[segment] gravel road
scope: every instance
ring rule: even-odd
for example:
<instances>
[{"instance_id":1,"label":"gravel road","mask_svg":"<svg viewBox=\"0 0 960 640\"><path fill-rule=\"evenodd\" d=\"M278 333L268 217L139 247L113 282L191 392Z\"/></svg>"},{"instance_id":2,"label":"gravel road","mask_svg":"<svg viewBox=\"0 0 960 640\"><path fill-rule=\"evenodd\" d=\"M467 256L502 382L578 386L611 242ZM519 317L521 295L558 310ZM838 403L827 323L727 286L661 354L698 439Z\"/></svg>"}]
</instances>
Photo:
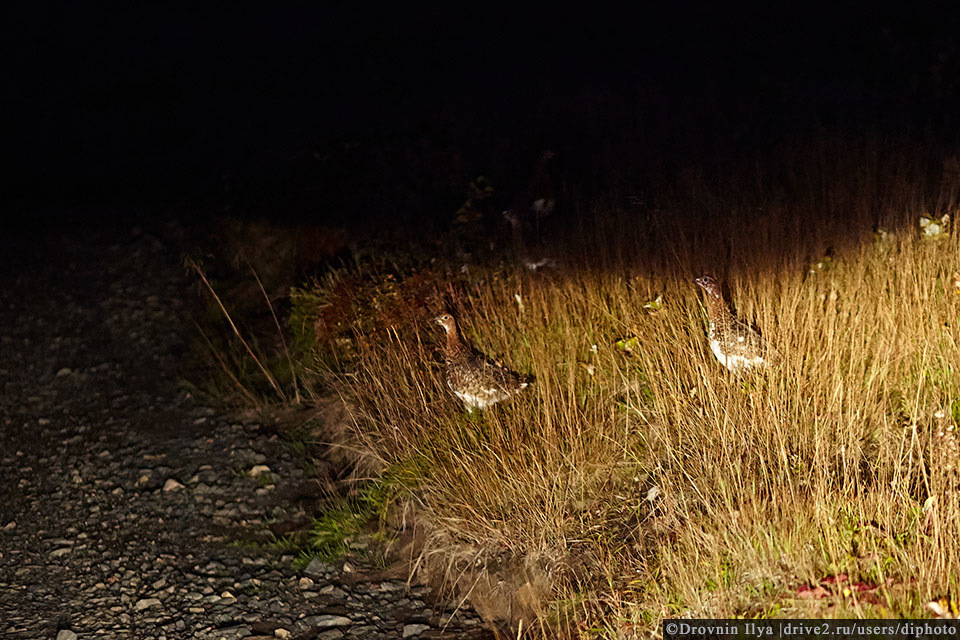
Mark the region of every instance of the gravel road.
<instances>
[{"instance_id":1,"label":"gravel road","mask_svg":"<svg viewBox=\"0 0 960 640\"><path fill-rule=\"evenodd\" d=\"M126 229L73 234L20 251L0 289L0 477L5 496L0 505L0 637L13 639L158 638L248 639L277 638L493 638L472 611L437 599L429 590L356 561L327 564L315 561L303 571L291 568L293 556L235 544L262 531L266 522L303 516L302 506L290 498L316 484L287 445L256 423L241 423L197 402L176 382L190 328L178 312L189 286L177 246L165 234Z\"/></svg>"}]
</instances>

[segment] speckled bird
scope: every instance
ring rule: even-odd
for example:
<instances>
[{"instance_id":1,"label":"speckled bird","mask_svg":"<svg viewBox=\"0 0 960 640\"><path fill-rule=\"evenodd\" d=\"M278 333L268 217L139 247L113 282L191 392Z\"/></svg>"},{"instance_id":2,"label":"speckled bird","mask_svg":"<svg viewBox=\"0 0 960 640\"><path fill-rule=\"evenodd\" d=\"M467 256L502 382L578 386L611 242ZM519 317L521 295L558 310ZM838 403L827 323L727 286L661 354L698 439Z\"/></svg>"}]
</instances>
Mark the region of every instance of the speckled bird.
<instances>
[{"instance_id":1,"label":"speckled bird","mask_svg":"<svg viewBox=\"0 0 960 640\"><path fill-rule=\"evenodd\" d=\"M532 379L513 372L485 356L463 340L459 333L456 321L451 314L442 314L436 318L436 322L442 326L446 332L446 344L443 352L446 366L446 380L450 389L466 406L471 413L476 409L483 410L498 402L504 401L517 394L529 385Z\"/></svg>"},{"instance_id":2,"label":"speckled bird","mask_svg":"<svg viewBox=\"0 0 960 640\"><path fill-rule=\"evenodd\" d=\"M767 366L779 360L779 353L771 346L767 345L758 332L737 317L727 306L723 298L721 288L715 277L705 273L693 281L705 291L708 322L708 339L712 351L721 364L731 371L737 373Z\"/></svg>"}]
</instances>

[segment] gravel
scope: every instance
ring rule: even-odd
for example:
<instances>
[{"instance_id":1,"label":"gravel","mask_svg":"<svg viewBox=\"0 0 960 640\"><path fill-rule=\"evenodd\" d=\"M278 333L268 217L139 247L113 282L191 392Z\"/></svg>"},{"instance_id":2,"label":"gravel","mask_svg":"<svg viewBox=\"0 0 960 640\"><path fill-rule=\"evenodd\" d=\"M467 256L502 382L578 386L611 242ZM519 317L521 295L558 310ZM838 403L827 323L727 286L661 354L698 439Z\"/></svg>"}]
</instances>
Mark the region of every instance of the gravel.
<instances>
[{"instance_id":1,"label":"gravel","mask_svg":"<svg viewBox=\"0 0 960 640\"><path fill-rule=\"evenodd\" d=\"M171 234L134 231L94 232L48 243L23 260L12 277L4 277L0 298L0 481L7 498L0 505L0 637L13 639L164 638L234 639L393 638L493 638L471 610L439 599L428 589L380 571L356 558L334 564L313 560L305 570L294 570L292 555L236 542L264 539L269 521L303 519L305 506L291 497L314 484L295 455L278 437L254 423L233 420L196 400L178 382L191 327L181 318L181 302L190 285Z\"/></svg>"}]
</instances>

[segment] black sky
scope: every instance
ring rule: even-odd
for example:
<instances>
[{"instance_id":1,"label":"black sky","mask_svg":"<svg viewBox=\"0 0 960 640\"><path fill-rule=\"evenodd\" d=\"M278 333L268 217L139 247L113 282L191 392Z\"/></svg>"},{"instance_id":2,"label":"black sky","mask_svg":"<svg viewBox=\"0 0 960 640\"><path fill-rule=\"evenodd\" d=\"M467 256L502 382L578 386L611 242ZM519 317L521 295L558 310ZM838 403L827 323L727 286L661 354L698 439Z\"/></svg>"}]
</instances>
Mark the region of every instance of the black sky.
<instances>
[{"instance_id":1,"label":"black sky","mask_svg":"<svg viewBox=\"0 0 960 640\"><path fill-rule=\"evenodd\" d=\"M319 149L353 139L399 145L396 140L447 136L449 144L483 147L484 137L496 134L529 140L531 150L577 130L583 121L646 113L656 131L689 132L690 139L715 136L718 127L782 130L819 123L899 129L934 125L950 130L957 101L957 39L952 16L938 10L886 13L876 5L818 11L803 3L758 3L733 10L716 3L638 3L628 10L591 10L566 4L524 8L478 5L441 8L368 5L348 8L248 6L154 8L27 4L7 12L5 46L8 50L6 173L14 200L31 203L195 194L215 189L225 174L274 176ZM618 114L577 114L584 95L616 96Z\"/></svg>"}]
</instances>

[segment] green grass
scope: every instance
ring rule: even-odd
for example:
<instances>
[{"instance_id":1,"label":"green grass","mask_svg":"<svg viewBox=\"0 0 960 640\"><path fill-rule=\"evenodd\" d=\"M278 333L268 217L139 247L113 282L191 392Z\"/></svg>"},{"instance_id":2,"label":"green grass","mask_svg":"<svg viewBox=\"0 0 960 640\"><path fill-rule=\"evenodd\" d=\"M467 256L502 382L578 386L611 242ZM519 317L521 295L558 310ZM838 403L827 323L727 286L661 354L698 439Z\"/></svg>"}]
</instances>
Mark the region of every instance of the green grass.
<instances>
[{"instance_id":1,"label":"green grass","mask_svg":"<svg viewBox=\"0 0 960 640\"><path fill-rule=\"evenodd\" d=\"M351 552L351 543L362 540L368 545L372 541L373 547L365 546L365 550L360 554L364 560L375 563L383 558L378 553L379 546L385 539L380 531L371 534L369 526L378 522L378 509L379 505L376 501L382 493L379 483L372 483L355 499L337 499L315 516L310 528L302 533L299 555L295 562L295 566L306 566L312 558L316 557L326 562L335 562Z\"/></svg>"},{"instance_id":2,"label":"green grass","mask_svg":"<svg viewBox=\"0 0 960 640\"><path fill-rule=\"evenodd\" d=\"M274 552L278 553L293 552L299 552L303 545L302 536L298 534L291 534L279 537L271 536L271 540L263 541L241 540L232 541L227 545L255 552Z\"/></svg>"},{"instance_id":3,"label":"green grass","mask_svg":"<svg viewBox=\"0 0 960 640\"><path fill-rule=\"evenodd\" d=\"M376 522L376 505L367 497L356 500L334 499L330 505L315 516L309 528L278 537L273 536L268 540L233 540L229 545L252 552L289 553L297 554L292 566L303 568L315 557L327 562L337 561L351 551L350 543L361 538L368 539L376 544L383 541L382 535L368 533L368 525ZM364 554L364 560L377 561L376 548Z\"/></svg>"},{"instance_id":4,"label":"green grass","mask_svg":"<svg viewBox=\"0 0 960 640\"><path fill-rule=\"evenodd\" d=\"M334 560L343 556L349 548L348 539L358 534L370 519L370 514L366 510L347 503L342 503L326 510L315 518L312 527L307 536L307 551L313 555L324 560Z\"/></svg>"}]
</instances>

